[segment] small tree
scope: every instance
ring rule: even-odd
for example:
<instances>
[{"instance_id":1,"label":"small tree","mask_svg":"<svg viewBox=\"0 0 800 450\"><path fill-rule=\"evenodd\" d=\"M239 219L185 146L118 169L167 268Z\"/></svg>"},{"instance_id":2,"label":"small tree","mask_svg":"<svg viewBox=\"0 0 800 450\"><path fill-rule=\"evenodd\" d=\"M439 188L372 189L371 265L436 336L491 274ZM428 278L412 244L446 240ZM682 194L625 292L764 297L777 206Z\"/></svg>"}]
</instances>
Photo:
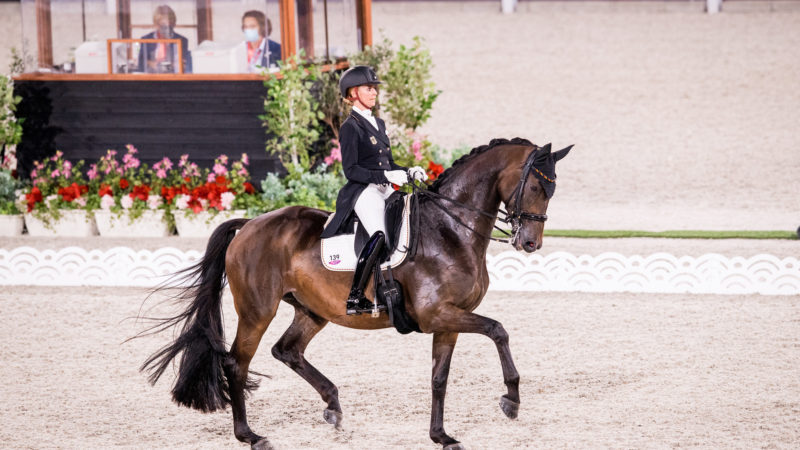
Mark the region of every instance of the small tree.
<instances>
[{"instance_id":1,"label":"small tree","mask_svg":"<svg viewBox=\"0 0 800 450\"><path fill-rule=\"evenodd\" d=\"M0 75L0 153L2 157L0 160L0 167L11 170L15 170L17 165L16 160L16 145L21 141L22 133L22 119L18 119L15 115L17 104L21 101L21 97L14 95L14 89L13 80L9 77L5 75Z\"/></svg>"},{"instance_id":2,"label":"small tree","mask_svg":"<svg viewBox=\"0 0 800 450\"><path fill-rule=\"evenodd\" d=\"M260 117L272 137L267 140L266 147L267 151L278 155L283 165L292 173L299 168L308 169L311 164L308 150L319 137L318 124L323 115L311 93L312 86L317 76L314 70L309 71L298 63L304 56L302 51L297 55L290 57L287 61L279 63L281 78L270 76L264 80L264 84L268 91L264 104L265 114Z\"/></svg>"},{"instance_id":3,"label":"small tree","mask_svg":"<svg viewBox=\"0 0 800 450\"><path fill-rule=\"evenodd\" d=\"M441 92L435 89L435 85L431 80L431 70L433 63L429 50L423 47L422 37L415 36L411 48L401 44L399 49L389 61L387 70L384 75L386 104L386 109L394 123L412 131L416 129L429 119L433 103Z\"/></svg>"}]
</instances>

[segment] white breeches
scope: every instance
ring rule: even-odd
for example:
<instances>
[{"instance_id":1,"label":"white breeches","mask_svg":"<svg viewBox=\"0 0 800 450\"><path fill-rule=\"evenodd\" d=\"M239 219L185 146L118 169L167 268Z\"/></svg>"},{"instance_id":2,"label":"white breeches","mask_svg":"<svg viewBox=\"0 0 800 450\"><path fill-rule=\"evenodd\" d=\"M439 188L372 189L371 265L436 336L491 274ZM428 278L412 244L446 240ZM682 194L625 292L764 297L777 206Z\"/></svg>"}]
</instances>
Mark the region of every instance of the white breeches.
<instances>
[{"instance_id":1,"label":"white breeches","mask_svg":"<svg viewBox=\"0 0 800 450\"><path fill-rule=\"evenodd\" d=\"M386 229L384 215L385 205L385 201L394 191L390 184L383 185L373 184L369 184L360 194L354 206L354 210L360 221L364 226L368 234L371 236L377 231L381 231L386 235Z\"/></svg>"}]
</instances>

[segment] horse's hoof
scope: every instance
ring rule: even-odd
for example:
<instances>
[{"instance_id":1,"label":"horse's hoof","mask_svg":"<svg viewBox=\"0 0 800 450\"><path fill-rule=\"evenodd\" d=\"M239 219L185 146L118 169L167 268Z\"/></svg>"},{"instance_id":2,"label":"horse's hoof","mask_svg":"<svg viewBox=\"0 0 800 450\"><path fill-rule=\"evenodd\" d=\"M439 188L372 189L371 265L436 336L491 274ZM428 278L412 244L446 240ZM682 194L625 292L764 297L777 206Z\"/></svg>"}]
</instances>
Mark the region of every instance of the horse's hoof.
<instances>
[{"instance_id":1,"label":"horse's hoof","mask_svg":"<svg viewBox=\"0 0 800 450\"><path fill-rule=\"evenodd\" d=\"M520 404L509 399L505 396L500 397L500 406L505 415L511 419L517 419Z\"/></svg>"},{"instance_id":2,"label":"horse's hoof","mask_svg":"<svg viewBox=\"0 0 800 450\"><path fill-rule=\"evenodd\" d=\"M342 425L343 416L341 412L330 409L325 409L323 413L324 420L330 424L334 425L335 429L340 430L342 429Z\"/></svg>"},{"instance_id":3,"label":"horse's hoof","mask_svg":"<svg viewBox=\"0 0 800 450\"><path fill-rule=\"evenodd\" d=\"M267 438L262 438L259 440L251 445L251 450L274 450L274 448L270 443Z\"/></svg>"},{"instance_id":4,"label":"horse's hoof","mask_svg":"<svg viewBox=\"0 0 800 450\"><path fill-rule=\"evenodd\" d=\"M466 450L466 447L460 443L454 443L450 444L443 447L443 450Z\"/></svg>"}]
</instances>

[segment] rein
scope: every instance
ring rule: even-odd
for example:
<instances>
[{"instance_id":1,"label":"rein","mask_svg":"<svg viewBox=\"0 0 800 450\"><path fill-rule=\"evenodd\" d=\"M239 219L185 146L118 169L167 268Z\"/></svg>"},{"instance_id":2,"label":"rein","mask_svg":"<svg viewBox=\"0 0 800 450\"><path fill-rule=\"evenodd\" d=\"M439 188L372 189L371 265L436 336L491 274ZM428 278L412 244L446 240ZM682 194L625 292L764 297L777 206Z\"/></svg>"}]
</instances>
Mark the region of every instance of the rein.
<instances>
[{"instance_id":1,"label":"rein","mask_svg":"<svg viewBox=\"0 0 800 450\"><path fill-rule=\"evenodd\" d=\"M508 207L509 213L500 208L498 212L506 217L500 218L496 215L432 191L419 187L424 185L411 182L414 197L423 196L432 199L431 203L440 209L457 223L465 228L482 237L494 241L504 243L511 243L516 239L523 221L527 220L545 222L548 218L546 214L530 213L522 211L520 207L525 187L533 169L540 173L540 171L533 166L537 147L536 146L527 158L522 171L521 178L511 196L514 200L514 209ZM462 221L457 215L451 212L437 200L444 200L461 208L475 212L491 219L496 219L503 223L511 224L512 229L510 233L494 224L493 228L504 234L508 238L496 238L490 235L486 235L476 230ZM416 241L412 253L416 254ZM507 206L511 202L505 201Z\"/></svg>"}]
</instances>

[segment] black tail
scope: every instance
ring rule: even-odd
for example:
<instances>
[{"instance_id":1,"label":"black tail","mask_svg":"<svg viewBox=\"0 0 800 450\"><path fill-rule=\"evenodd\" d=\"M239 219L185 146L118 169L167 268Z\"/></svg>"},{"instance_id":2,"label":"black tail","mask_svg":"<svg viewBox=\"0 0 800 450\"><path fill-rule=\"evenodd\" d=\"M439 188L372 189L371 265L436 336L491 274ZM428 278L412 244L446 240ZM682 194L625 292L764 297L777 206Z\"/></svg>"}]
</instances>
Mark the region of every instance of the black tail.
<instances>
[{"instance_id":1,"label":"black tail","mask_svg":"<svg viewBox=\"0 0 800 450\"><path fill-rule=\"evenodd\" d=\"M221 224L210 237L205 254L200 262L178 273L181 280L191 281L190 285L181 289L178 299L191 301L189 305L181 314L165 319L159 319L158 323L143 333L150 334L159 332L183 323L180 335L172 343L153 354L143 364L139 370L148 372L150 384L155 384L172 361L181 353L177 379L172 390L173 401L181 405L207 412L223 409L230 403L229 389L223 366L229 354L226 349L221 308L221 299L225 281L225 255L228 247L235 234L249 219L234 219Z\"/></svg>"}]
</instances>

